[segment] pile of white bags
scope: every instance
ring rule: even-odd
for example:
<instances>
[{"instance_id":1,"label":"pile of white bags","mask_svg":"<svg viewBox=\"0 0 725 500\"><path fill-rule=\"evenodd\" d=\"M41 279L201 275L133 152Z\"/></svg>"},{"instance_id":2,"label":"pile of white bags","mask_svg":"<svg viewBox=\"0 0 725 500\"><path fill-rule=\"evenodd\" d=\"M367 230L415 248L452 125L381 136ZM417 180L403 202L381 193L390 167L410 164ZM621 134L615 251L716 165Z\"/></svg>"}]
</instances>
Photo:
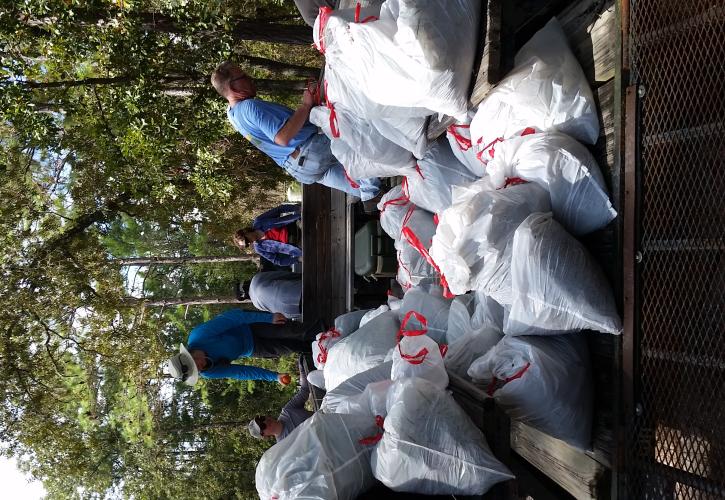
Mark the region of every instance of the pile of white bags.
<instances>
[{"instance_id":1,"label":"pile of white bags","mask_svg":"<svg viewBox=\"0 0 725 500\"><path fill-rule=\"evenodd\" d=\"M289 500L299 498L326 500L352 500L375 484L370 465L371 446L359 442L379 431L374 420L363 416L335 414L324 414L318 412L304 422L285 438L265 452L256 467L255 482L260 498L267 499Z\"/></svg>"},{"instance_id":2,"label":"pile of white bags","mask_svg":"<svg viewBox=\"0 0 725 500\"><path fill-rule=\"evenodd\" d=\"M362 318L370 311L366 310L357 310L339 316L335 319L333 327L326 331L317 334L315 341L312 344L312 355L314 364L316 368L323 369L326 362L328 350L336 343L359 328Z\"/></svg>"},{"instance_id":3,"label":"pile of white bags","mask_svg":"<svg viewBox=\"0 0 725 500\"><path fill-rule=\"evenodd\" d=\"M548 191L554 218L574 235L583 235L603 227L615 218L617 214L609 199L601 172L595 160L587 148L569 136L558 132L553 131L508 139L497 145L495 157L488 163L486 168L494 187L499 188L505 185L508 178L520 178L535 183Z\"/></svg>"},{"instance_id":4,"label":"pile of white bags","mask_svg":"<svg viewBox=\"0 0 725 500\"><path fill-rule=\"evenodd\" d=\"M473 379L488 384L488 393L509 416L581 449L589 449L591 442L592 410L592 397L593 389L589 356L585 336L576 334L543 337L537 336L504 337L494 348L471 365L468 373Z\"/></svg>"},{"instance_id":5,"label":"pile of white bags","mask_svg":"<svg viewBox=\"0 0 725 500\"><path fill-rule=\"evenodd\" d=\"M555 17L531 39L518 53L515 60L515 67L488 95L479 106L470 126L471 137L484 163L495 157L495 152L500 141L519 135L527 129L542 131L556 129L588 144L595 144L599 135L599 123L596 106L586 78L578 62L569 48L564 33Z\"/></svg>"},{"instance_id":6,"label":"pile of white bags","mask_svg":"<svg viewBox=\"0 0 725 500\"><path fill-rule=\"evenodd\" d=\"M391 377L394 382L403 378L416 377L426 380L444 390L448 385L448 376L444 365L443 356L448 346L443 345L439 346L437 342L427 335L426 321L424 317L415 311L409 311L401 322L400 333L402 337L393 352L392 359Z\"/></svg>"},{"instance_id":7,"label":"pile of white bags","mask_svg":"<svg viewBox=\"0 0 725 500\"><path fill-rule=\"evenodd\" d=\"M367 22L350 22L338 16L332 16L325 20L317 18L315 36L323 39L327 66L334 67L339 79L360 94L380 105L402 107L423 116L438 112L453 116L462 116L466 113L468 101L467 93L472 71L481 5L479 0L452 0L444 2L432 2L424 0L387 0L381 10L380 19ZM347 100L360 100L339 88L330 96L335 103L339 102L354 110Z\"/></svg>"},{"instance_id":8,"label":"pile of white bags","mask_svg":"<svg viewBox=\"0 0 725 500\"><path fill-rule=\"evenodd\" d=\"M397 311L388 311L371 320L363 327L339 341L329 351L324 369L325 379L325 385L328 391L333 389L350 377L382 363L388 353L396 344L400 324Z\"/></svg>"},{"instance_id":9,"label":"pile of white bags","mask_svg":"<svg viewBox=\"0 0 725 500\"><path fill-rule=\"evenodd\" d=\"M416 171L407 174L408 186L411 201L417 206L430 212L439 214L451 205L452 193L456 186L466 186L479 178L473 174L455 157L448 142L443 139L438 139L426 152L422 159L418 161Z\"/></svg>"},{"instance_id":10,"label":"pile of white bags","mask_svg":"<svg viewBox=\"0 0 725 500\"><path fill-rule=\"evenodd\" d=\"M453 205L442 213L429 253L445 277L451 291L456 294L462 294L471 289L483 291L502 304L510 304L510 256L513 233L522 221L533 212L549 209L548 194L534 183L515 184L500 190L493 189L488 178L483 178L468 187L457 190Z\"/></svg>"},{"instance_id":11,"label":"pile of white bags","mask_svg":"<svg viewBox=\"0 0 725 500\"><path fill-rule=\"evenodd\" d=\"M450 125L447 129L446 135L453 153L460 162L473 174L478 177L482 177L486 174L486 170L483 164L477 157L477 151L471 139L470 124L472 119L475 115L475 110L469 110L465 118Z\"/></svg>"},{"instance_id":12,"label":"pile of white bags","mask_svg":"<svg viewBox=\"0 0 725 500\"><path fill-rule=\"evenodd\" d=\"M348 398L357 396L361 394L369 384L391 380L391 373L392 361L387 361L374 367L359 373L349 378L340 384L335 388L326 392L320 408L324 413L332 413L337 412L337 408L340 403Z\"/></svg>"},{"instance_id":13,"label":"pile of white bags","mask_svg":"<svg viewBox=\"0 0 725 500\"><path fill-rule=\"evenodd\" d=\"M403 320L414 312L425 319L424 327L429 337L439 343L445 343L449 317L449 310L451 306L451 300L441 296L439 289L426 290L417 287L407 290L403 298L402 304L398 311L401 322L401 330Z\"/></svg>"},{"instance_id":14,"label":"pile of white bags","mask_svg":"<svg viewBox=\"0 0 725 500\"><path fill-rule=\"evenodd\" d=\"M555 221L550 213L534 213L525 220L516 231L513 242L511 273L512 297L511 308L503 331L508 335L523 335L530 334L547 335L589 329L615 334L621 333L622 327L610 286L603 272L583 245L565 231L563 227Z\"/></svg>"},{"instance_id":15,"label":"pile of white bags","mask_svg":"<svg viewBox=\"0 0 725 500\"><path fill-rule=\"evenodd\" d=\"M422 379L409 378L395 382L388 392L388 413L385 419L383 436L373 452L371 462L374 476L384 484L395 491L437 495L445 494L475 495L484 493L496 483L513 477L506 467L493 456L481 432L447 392Z\"/></svg>"}]
</instances>

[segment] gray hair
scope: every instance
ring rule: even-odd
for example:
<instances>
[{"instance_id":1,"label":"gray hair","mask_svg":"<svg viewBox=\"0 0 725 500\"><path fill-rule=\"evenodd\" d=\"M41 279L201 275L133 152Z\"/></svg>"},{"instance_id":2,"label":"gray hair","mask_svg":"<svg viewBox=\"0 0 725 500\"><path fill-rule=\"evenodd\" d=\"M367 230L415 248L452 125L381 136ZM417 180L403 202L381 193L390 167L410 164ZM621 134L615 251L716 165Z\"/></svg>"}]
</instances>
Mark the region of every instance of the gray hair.
<instances>
[{"instance_id":1,"label":"gray hair","mask_svg":"<svg viewBox=\"0 0 725 500\"><path fill-rule=\"evenodd\" d=\"M229 89L229 85L235 69L240 69L238 65L230 61L224 61L216 67L211 76L211 84L221 96L226 97Z\"/></svg>"}]
</instances>

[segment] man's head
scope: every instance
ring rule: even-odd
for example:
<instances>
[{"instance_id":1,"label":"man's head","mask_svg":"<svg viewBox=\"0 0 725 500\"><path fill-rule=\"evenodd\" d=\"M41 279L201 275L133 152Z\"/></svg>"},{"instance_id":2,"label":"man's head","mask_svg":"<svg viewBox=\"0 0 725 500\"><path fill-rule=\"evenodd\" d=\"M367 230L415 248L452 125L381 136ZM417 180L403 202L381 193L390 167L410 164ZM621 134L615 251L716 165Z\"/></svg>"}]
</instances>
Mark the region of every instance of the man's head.
<instances>
[{"instance_id":1,"label":"man's head","mask_svg":"<svg viewBox=\"0 0 725 500\"><path fill-rule=\"evenodd\" d=\"M244 72L238 65L230 61L226 61L217 66L211 76L211 83L219 94L227 99L231 106L238 102L256 96L256 87L251 77Z\"/></svg>"},{"instance_id":2,"label":"man's head","mask_svg":"<svg viewBox=\"0 0 725 500\"><path fill-rule=\"evenodd\" d=\"M264 416L258 415L248 423L248 430L250 434L253 437L260 439L279 436L283 429L282 423L268 415Z\"/></svg>"},{"instance_id":3,"label":"man's head","mask_svg":"<svg viewBox=\"0 0 725 500\"><path fill-rule=\"evenodd\" d=\"M233 237L233 240L236 246L241 249L245 249L258 239L256 231L251 227L246 227L236 231Z\"/></svg>"}]
</instances>

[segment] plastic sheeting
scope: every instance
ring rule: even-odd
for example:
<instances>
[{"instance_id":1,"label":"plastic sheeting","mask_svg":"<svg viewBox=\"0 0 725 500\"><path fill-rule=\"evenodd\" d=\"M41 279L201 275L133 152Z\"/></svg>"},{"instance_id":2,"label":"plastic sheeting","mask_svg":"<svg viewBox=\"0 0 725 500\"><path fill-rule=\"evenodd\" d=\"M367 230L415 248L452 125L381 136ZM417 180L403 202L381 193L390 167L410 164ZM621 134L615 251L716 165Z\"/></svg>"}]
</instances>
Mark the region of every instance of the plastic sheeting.
<instances>
[{"instance_id":1,"label":"plastic sheeting","mask_svg":"<svg viewBox=\"0 0 725 500\"><path fill-rule=\"evenodd\" d=\"M494 484L513 477L506 467L493 456L482 433L447 392L422 379L413 378L396 381L388 393L388 413L384 423L384 434L373 453L371 461L374 476L384 484L395 491L423 494L451 494L470 495L483 494Z\"/></svg>"},{"instance_id":2,"label":"plastic sheeting","mask_svg":"<svg viewBox=\"0 0 725 500\"><path fill-rule=\"evenodd\" d=\"M583 235L602 228L618 215L610 202L602 175L596 161L587 148L569 136L558 132L547 132L508 139L497 145L495 157L486 166L494 187L503 187L509 178L520 178L535 183L548 191L550 198L551 208L555 218L573 235Z\"/></svg>"},{"instance_id":3,"label":"plastic sheeting","mask_svg":"<svg viewBox=\"0 0 725 500\"><path fill-rule=\"evenodd\" d=\"M589 329L615 334L621 333L622 327L610 286L604 274L587 250L558 223L553 218L551 213L535 213L528 217L516 231L513 242L511 271L512 297L511 308L503 331L508 335L549 335L578 330Z\"/></svg>"},{"instance_id":4,"label":"plastic sheeting","mask_svg":"<svg viewBox=\"0 0 725 500\"><path fill-rule=\"evenodd\" d=\"M369 384L387 380L391 380L391 373L392 361L386 361L386 362L352 376L340 384L336 388L327 391L323 399L320 410L326 413L335 413L339 404L348 398L356 396L361 394Z\"/></svg>"},{"instance_id":5,"label":"plastic sheeting","mask_svg":"<svg viewBox=\"0 0 725 500\"><path fill-rule=\"evenodd\" d=\"M488 178L484 178L466 188L458 188L453 205L442 213L430 250L430 254L446 278L450 290L457 295L473 289L483 291L502 304L510 304L510 256L513 234L520 223L532 212L549 209L548 194L534 183L512 185L504 189L494 190Z\"/></svg>"},{"instance_id":6,"label":"plastic sheeting","mask_svg":"<svg viewBox=\"0 0 725 500\"><path fill-rule=\"evenodd\" d=\"M359 93L382 106L406 107L411 112L420 110L422 116L436 112L454 116L463 116L467 109L467 93L472 71L481 5L479 0L451 0L444 2L431 2L427 0L387 0L382 8L379 20L362 23L348 22L338 17L329 18L324 28L326 65L334 67L340 78ZM341 100L351 96L334 95Z\"/></svg>"},{"instance_id":7,"label":"plastic sheeting","mask_svg":"<svg viewBox=\"0 0 725 500\"><path fill-rule=\"evenodd\" d=\"M397 344L397 336L400 324L397 311L389 311L378 316L352 334L342 339L329 350L326 364L324 369L326 389L331 390L350 377L382 363L388 353Z\"/></svg>"},{"instance_id":8,"label":"plastic sheeting","mask_svg":"<svg viewBox=\"0 0 725 500\"><path fill-rule=\"evenodd\" d=\"M583 335L572 334L541 337L524 336L504 338L487 354L473 363L468 374L474 379L488 384L488 392L512 419L518 420L581 449L589 449L591 444L592 406L593 388L590 363L586 340Z\"/></svg>"},{"instance_id":9,"label":"plastic sheeting","mask_svg":"<svg viewBox=\"0 0 725 500\"><path fill-rule=\"evenodd\" d=\"M522 47L515 59L515 67L488 95L479 106L470 126L471 137L479 152L480 157L485 163L493 158L499 142L505 139L519 135L527 129L532 128L541 131L556 129L588 144L595 144L599 135L599 124L596 105L586 78L578 62L569 48L564 34L557 20L553 18Z\"/></svg>"},{"instance_id":10,"label":"plastic sheeting","mask_svg":"<svg viewBox=\"0 0 725 500\"><path fill-rule=\"evenodd\" d=\"M260 499L292 500L300 498L320 500L353 500L374 484L370 463L371 446L359 442L379 431L374 419L354 415L326 414L318 412L304 422L285 438L273 446L263 454L256 468L255 482Z\"/></svg>"},{"instance_id":11,"label":"plastic sheeting","mask_svg":"<svg viewBox=\"0 0 725 500\"><path fill-rule=\"evenodd\" d=\"M452 191L455 186L465 186L475 181L479 178L471 173L454 155L449 144L445 139L441 138L431 145L423 157L418 161L416 171L407 175L410 199L415 205L433 213L439 214L452 204Z\"/></svg>"}]
</instances>

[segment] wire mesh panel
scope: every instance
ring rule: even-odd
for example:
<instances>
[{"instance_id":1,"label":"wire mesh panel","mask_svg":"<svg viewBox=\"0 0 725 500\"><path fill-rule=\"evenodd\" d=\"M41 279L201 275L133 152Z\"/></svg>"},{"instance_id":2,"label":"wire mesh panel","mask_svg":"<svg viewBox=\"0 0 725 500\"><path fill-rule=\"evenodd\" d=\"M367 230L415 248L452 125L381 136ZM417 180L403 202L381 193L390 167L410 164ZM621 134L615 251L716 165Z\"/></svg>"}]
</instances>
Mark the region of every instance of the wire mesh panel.
<instances>
[{"instance_id":1,"label":"wire mesh panel","mask_svg":"<svg viewBox=\"0 0 725 500\"><path fill-rule=\"evenodd\" d=\"M638 145L639 247L641 254L637 283L639 319L634 334L634 419L628 435L626 497L634 499L708 499L725 497L725 208L725 2L721 0L631 0L630 46L633 84L637 84L639 99Z\"/></svg>"}]
</instances>

